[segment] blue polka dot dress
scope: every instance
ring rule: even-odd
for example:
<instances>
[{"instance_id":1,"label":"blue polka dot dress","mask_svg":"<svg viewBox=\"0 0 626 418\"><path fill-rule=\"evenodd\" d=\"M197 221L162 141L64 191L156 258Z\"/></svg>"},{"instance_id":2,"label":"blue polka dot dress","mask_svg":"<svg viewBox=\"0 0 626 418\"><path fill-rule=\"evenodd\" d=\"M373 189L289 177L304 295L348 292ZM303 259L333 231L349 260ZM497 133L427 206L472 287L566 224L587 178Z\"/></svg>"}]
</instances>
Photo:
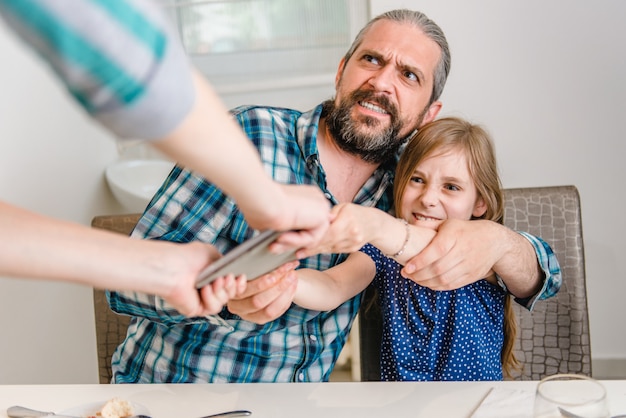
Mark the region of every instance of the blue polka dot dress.
<instances>
[{"instance_id":1,"label":"blue polka dot dress","mask_svg":"<svg viewBox=\"0 0 626 418\"><path fill-rule=\"evenodd\" d=\"M503 345L504 303L506 294L503 289L484 280L479 281L453 291L436 291L423 287L400 275L401 265L394 260L386 257L376 248L368 244L360 250L371 257L376 264L377 273L374 282L379 294L379 301L383 315L383 329L381 353L381 379L388 381L457 381L502 380L501 350Z\"/></svg>"}]
</instances>

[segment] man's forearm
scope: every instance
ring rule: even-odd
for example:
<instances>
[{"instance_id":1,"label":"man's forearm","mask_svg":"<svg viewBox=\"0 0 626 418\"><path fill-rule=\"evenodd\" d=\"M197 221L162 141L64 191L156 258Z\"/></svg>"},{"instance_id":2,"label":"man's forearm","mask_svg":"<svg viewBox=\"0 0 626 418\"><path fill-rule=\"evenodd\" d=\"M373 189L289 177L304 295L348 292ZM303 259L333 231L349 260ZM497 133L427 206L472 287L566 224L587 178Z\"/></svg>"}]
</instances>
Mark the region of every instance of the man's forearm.
<instances>
[{"instance_id":1,"label":"man's forearm","mask_svg":"<svg viewBox=\"0 0 626 418\"><path fill-rule=\"evenodd\" d=\"M501 230L502 237L498 241L504 250L503 256L496 263L492 268L504 282L511 293L518 298L527 298L534 295L541 290L544 278L544 274L537 258L534 248L530 242L519 234L503 226Z\"/></svg>"}]
</instances>

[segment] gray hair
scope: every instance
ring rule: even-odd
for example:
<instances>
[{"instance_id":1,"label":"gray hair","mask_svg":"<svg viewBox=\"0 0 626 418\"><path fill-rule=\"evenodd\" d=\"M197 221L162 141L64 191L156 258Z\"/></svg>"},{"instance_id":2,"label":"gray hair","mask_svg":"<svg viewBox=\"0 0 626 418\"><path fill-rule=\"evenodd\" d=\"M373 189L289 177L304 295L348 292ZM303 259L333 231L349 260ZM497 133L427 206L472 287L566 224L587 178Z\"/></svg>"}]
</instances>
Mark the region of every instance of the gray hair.
<instances>
[{"instance_id":1,"label":"gray hair","mask_svg":"<svg viewBox=\"0 0 626 418\"><path fill-rule=\"evenodd\" d=\"M420 12L406 9L396 9L381 14L369 21L356 36L349 50L345 55L345 65L363 41L366 34L375 22L382 20L389 20L401 23L409 23L424 32L424 34L435 42L441 48L441 56L435 70L433 88L430 100L430 104L439 99L443 91L451 66L451 55L447 41L441 28L424 14Z\"/></svg>"}]
</instances>

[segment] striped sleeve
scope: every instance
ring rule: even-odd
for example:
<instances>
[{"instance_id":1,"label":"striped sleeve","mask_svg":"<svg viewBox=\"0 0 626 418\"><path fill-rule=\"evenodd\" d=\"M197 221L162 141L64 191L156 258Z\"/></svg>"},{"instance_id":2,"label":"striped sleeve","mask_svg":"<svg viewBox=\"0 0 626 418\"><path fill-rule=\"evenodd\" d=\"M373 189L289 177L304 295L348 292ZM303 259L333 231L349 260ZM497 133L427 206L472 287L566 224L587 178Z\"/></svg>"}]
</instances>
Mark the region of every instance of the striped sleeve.
<instances>
[{"instance_id":1,"label":"striped sleeve","mask_svg":"<svg viewBox=\"0 0 626 418\"><path fill-rule=\"evenodd\" d=\"M6 22L24 42L33 48L51 67L77 102L94 118L120 138L145 139L160 139L175 129L189 112L195 99L189 62L181 46L157 6L145 0L0 0L0 13Z\"/></svg>"}]
</instances>

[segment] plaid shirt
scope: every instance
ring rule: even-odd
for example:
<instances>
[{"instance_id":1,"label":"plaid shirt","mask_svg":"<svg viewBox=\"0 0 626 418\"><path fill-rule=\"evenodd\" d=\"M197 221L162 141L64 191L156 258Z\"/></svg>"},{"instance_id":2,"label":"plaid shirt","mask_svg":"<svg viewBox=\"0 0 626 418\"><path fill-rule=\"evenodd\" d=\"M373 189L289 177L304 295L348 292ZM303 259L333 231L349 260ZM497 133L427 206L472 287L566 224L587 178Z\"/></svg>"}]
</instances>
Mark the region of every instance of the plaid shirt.
<instances>
[{"instance_id":1,"label":"plaid shirt","mask_svg":"<svg viewBox=\"0 0 626 418\"><path fill-rule=\"evenodd\" d=\"M250 382L281 382L326 381L344 344L361 301L360 295L329 312L310 311L294 305L281 317L262 326L243 320L225 310L219 315L207 318L186 318L154 296L130 292L113 292L108 296L113 311L133 316L126 339L118 348L112 359L113 381L117 383ZM232 200L210 183L177 166L152 200L132 236L183 242L197 240L213 243L224 253L254 234ZM260 107L239 107L233 114L260 152L261 158L268 171L276 180L286 183L317 184L332 202L336 202L326 187L325 174L319 162L316 141L321 105L307 113L287 109ZM390 210L394 162L378 169L357 194L354 203L377 207L385 211ZM301 261L301 267L326 269L342 261L345 256L324 254ZM545 272L552 272L548 261L554 258L552 251L538 239L529 237L544 253L537 253ZM544 288L555 280L560 284L560 275L548 275ZM549 292L533 299L552 296Z\"/></svg>"},{"instance_id":2,"label":"plaid shirt","mask_svg":"<svg viewBox=\"0 0 626 418\"><path fill-rule=\"evenodd\" d=\"M360 303L360 297L353 298L331 312L310 311L294 305L281 317L265 325L259 325L243 320L225 310L218 317L187 319L156 297L131 292L109 294L110 306L117 312L134 316L126 340L118 349L113 358L114 381L119 383L130 382L282 382L327 380L347 336ZM176 167L152 200L132 236L182 242L198 240L215 244L221 252L226 252L256 233L248 225L233 201L212 184L188 171ZM336 203L326 185L325 174L319 162L316 139L321 110L320 106L306 113L285 109L261 107L242 107L235 110L234 115L259 151L265 167L275 180L285 183L317 184L330 200ZM357 194L354 203L377 207L386 211L390 210L394 162L378 168ZM326 269L343 260L344 256L323 254L300 261L302 267Z\"/></svg>"}]
</instances>

